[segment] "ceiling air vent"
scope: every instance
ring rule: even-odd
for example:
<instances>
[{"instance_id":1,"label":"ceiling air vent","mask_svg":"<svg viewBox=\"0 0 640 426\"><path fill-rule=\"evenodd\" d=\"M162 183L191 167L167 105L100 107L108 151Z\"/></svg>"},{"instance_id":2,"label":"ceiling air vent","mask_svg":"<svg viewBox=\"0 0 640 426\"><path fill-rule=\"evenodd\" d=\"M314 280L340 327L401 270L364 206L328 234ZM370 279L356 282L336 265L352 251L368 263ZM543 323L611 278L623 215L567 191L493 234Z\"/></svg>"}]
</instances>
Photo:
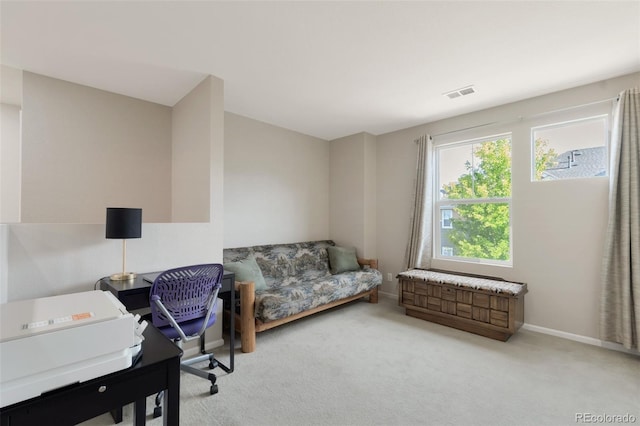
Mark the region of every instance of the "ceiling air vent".
<instances>
[{"instance_id":1,"label":"ceiling air vent","mask_svg":"<svg viewBox=\"0 0 640 426\"><path fill-rule=\"evenodd\" d=\"M446 96L450 99L454 99L463 96L469 95L475 93L475 90L473 86L468 86L463 88L452 91L443 94Z\"/></svg>"}]
</instances>

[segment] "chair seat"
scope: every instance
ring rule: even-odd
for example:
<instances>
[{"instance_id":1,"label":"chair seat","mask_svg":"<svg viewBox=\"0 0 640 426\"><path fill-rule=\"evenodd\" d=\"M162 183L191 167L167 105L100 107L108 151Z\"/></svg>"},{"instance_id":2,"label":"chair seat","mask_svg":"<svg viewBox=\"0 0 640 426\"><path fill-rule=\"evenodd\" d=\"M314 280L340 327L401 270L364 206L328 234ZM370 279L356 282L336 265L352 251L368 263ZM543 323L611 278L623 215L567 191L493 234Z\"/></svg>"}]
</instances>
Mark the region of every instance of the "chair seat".
<instances>
[{"instance_id":1,"label":"chair seat","mask_svg":"<svg viewBox=\"0 0 640 426\"><path fill-rule=\"evenodd\" d=\"M184 332L188 336L196 336L202 327L203 321L204 323L204 318L199 318L197 319L191 320L180 323L180 326ZM170 339L175 339L179 337L179 332L170 325L165 326L157 327L164 335ZM216 316L215 312L212 312L208 322L207 327L209 327L214 324L216 320Z\"/></svg>"}]
</instances>

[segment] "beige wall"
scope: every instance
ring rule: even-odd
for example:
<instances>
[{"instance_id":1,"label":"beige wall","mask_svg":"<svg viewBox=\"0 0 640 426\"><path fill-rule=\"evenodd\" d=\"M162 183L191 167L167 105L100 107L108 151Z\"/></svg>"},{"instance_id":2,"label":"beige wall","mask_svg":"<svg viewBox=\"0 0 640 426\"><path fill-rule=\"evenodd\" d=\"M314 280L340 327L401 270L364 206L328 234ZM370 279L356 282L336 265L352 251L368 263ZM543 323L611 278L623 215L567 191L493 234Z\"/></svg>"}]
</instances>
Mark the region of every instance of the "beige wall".
<instances>
[{"instance_id":1,"label":"beige wall","mask_svg":"<svg viewBox=\"0 0 640 426\"><path fill-rule=\"evenodd\" d=\"M25 72L23 76L22 176L21 221L27 223L100 223L104 221L106 207L142 207L144 222L171 222L171 108L31 73Z\"/></svg>"},{"instance_id":2,"label":"beige wall","mask_svg":"<svg viewBox=\"0 0 640 426\"><path fill-rule=\"evenodd\" d=\"M208 108L209 128L209 141L210 146L209 153L210 166L209 171L209 187L211 191L210 195L209 214L210 233L200 238L204 242L209 241L209 253L204 253L208 258L210 262L222 262L224 239L226 229L225 222L225 200L224 196L225 186L225 123L224 100L224 81L212 75L207 77L208 83L206 87L209 94Z\"/></svg>"},{"instance_id":3,"label":"beige wall","mask_svg":"<svg viewBox=\"0 0 640 426\"><path fill-rule=\"evenodd\" d=\"M20 125L21 107L14 105L0 103L0 140L0 223L15 223L20 222L21 170L21 148Z\"/></svg>"},{"instance_id":4,"label":"beige wall","mask_svg":"<svg viewBox=\"0 0 640 426\"><path fill-rule=\"evenodd\" d=\"M10 67L0 64L0 103L19 106L22 107L22 87L23 71L21 70Z\"/></svg>"},{"instance_id":5,"label":"beige wall","mask_svg":"<svg viewBox=\"0 0 640 426\"><path fill-rule=\"evenodd\" d=\"M93 289L96 281L102 277L118 271L121 266L122 247L119 241L104 239L104 224L21 224L0 224L0 298L5 301L53 295ZM208 122L203 128L204 135L197 135L199 140L208 145L210 170L209 185L211 189L210 212L210 223L143 223L142 238L128 241L127 246L127 266L135 272L163 270L180 265L222 261L223 221L223 201L224 114L224 90L222 80L210 75L204 86L200 86L195 90L204 90L208 97L206 108L201 117ZM122 114L133 114L138 110L134 108L122 110ZM153 150L145 153L148 158L156 155Z\"/></svg>"},{"instance_id":6,"label":"beige wall","mask_svg":"<svg viewBox=\"0 0 640 426\"><path fill-rule=\"evenodd\" d=\"M209 186L210 168L210 155L208 143L203 143L203 138L206 142L209 136L210 120L208 116L210 112L208 105L210 97L207 89L211 83L206 79L173 107L172 118L172 222L208 222L210 214L209 208L211 199Z\"/></svg>"},{"instance_id":7,"label":"beige wall","mask_svg":"<svg viewBox=\"0 0 640 426\"><path fill-rule=\"evenodd\" d=\"M296 242L329 238L329 142L227 112L225 116L224 199L225 230L224 247L238 247L262 244Z\"/></svg>"},{"instance_id":8,"label":"beige wall","mask_svg":"<svg viewBox=\"0 0 640 426\"><path fill-rule=\"evenodd\" d=\"M0 223L15 223L20 221L21 171L21 132L20 128L22 100L22 71L0 64L0 190Z\"/></svg>"},{"instance_id":9,"label":"beige wall","mask_svg":"<svg viewBox=\"0 0 640 426\"><path fill-rule=\"evenodd\" d=\"M376 257L376 211L375 207L376 193L376 157L375 136L365 133L360 133L331 141L331 153L330 166L331 170L330 191L330 235L337 245L356 247L359 256L370 258Z\"/></svg>"},{"instance_id":10,"label":"beige wall","mask_svg":"<svg viewBox=\"0 0 640 426\"><path fill-rule=\"evenodd\" d=\"M0 303L4 303L8 301L8 275L9 265L8 258L9 260L8 245L8 237L9 225L4 224L0 223Z\"/></svg>"},{"instance_id":11,"label":"beige wall","mask_svg":"<svg viewBox=\"0 0 640 426\"><path fill-rule=\"evenodd\" d=\"M340 246L356 247L359 256L364 257L365 239L363 221L365 216L364 207L365 198L364 183L364 134L360 133L331 141L330 174L330 237Z\"/></svg>"},{"instance_id":12,"label":"beige wall","mask_svg":"<svg viewBox=\"0 0 640 426\"><path fill-rule=\"evenodd\" d=\"M425 133L424 129L417 127L377 136L377 255L380 269L383 273L384 281L380 291L396 295L396 279L388 280L388 273L394 277L404 269L404 257L408 240L410 209L416 169L417 145L412 141L420 135Z\"/></svg>"},{"instance_id":13,"label":"beige wall","mask_svg":"<svg viewBox=\"0 0 640 426\"><path fill-rule=\"evenodd\" d=\"M556 330L565 333L597 338L598 330L600 286L600 273L607 217L608 181L605 177L551 182L530 182L529 126L554 118L546 112L568 109L557 117L570 117L580 111L573 107L613 98L622 90L637 85L640 73L610 80L399 131L378 136L378 254L383 272L396 274L404 269L404 256L408 234L409 209L417 149L412 140L425 133L436 135L493 122L499 122L493 126L483 126L473 131L449 135L448 139L490 135L507 130L513 131L513 207L512 212L513 268L440 260L432 262L433 267L466 272L487 274L525 282L529 285L525 309L525 322L532 326ZM396 294L396 280L384 284L383 291ZM609 109L611 104L601 103L582 110ZM435 138L435 144L447 138L442 136Z\"/></svg>"},{"instance_id":14,"label":"beige wall","mask_svg":"<svg viewBox=\"0 0 640 426\"><path fill-rule=\"evenodd\" d=\"M362 255L367 258L377 258L377 159L377 138L373 135L366 133L364 135L364 171L363 188L365 196L364 199L364 217L363 221L364 233L364 247Z\"/></svg>"}]
</instances>

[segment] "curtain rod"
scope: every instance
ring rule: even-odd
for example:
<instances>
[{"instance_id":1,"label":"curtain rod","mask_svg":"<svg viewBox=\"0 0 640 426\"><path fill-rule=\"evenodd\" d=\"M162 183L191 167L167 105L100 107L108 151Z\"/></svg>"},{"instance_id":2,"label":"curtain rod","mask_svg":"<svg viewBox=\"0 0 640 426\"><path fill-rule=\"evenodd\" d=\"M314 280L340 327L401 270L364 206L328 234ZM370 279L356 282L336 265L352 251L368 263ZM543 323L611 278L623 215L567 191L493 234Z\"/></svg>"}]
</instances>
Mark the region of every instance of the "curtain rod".
<instances>
[{"instance_id":1,"label":"curtain rod","mask_svg":"<svg viewBox=\"0 0 640 426\"><path fill-rule=\"evenodd\" d=\"M430 136L433 138L447 135L466 131L498 124L509 124L521 121L527 119L531 119L547 115L590 106L603 103L619 100L619 96L614 97L579 105L572 106L568 107L527 116L520 116L516 119L501 121L495 121L455 130L432 135Z\"/></svg>"}]
</instances>

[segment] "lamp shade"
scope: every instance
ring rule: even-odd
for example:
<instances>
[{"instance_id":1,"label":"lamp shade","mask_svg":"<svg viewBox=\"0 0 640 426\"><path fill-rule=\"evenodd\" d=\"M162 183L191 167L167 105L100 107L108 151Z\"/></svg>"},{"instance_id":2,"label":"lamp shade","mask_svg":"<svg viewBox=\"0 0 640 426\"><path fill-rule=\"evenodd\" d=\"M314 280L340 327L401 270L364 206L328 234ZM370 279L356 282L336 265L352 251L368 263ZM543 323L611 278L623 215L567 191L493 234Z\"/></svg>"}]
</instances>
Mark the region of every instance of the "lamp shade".
<instances>
[{"instance_id":1,"label":"lamp shade","mask_svg":"<svg viewBox=\"0 0 640 426\"><path fill-rule=\"evenodd\" d=\"M106 208L106 239L124 239L141 238L142 213L142 209L138 208Z\"/></svg>"}]
</instances>

